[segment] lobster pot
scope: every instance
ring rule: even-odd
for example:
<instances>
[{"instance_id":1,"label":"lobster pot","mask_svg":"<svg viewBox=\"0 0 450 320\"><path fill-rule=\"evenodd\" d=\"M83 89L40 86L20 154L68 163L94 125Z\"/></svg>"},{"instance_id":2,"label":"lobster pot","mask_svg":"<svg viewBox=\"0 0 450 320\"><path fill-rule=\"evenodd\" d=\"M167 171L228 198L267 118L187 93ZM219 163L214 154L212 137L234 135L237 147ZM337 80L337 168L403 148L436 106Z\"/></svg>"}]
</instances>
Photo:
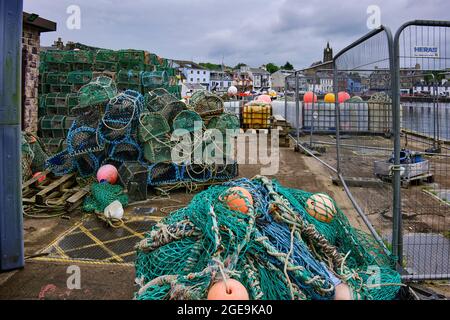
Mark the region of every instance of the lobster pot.
<instances>
[{"instance_id":1,"label":"lobster pot","mask_svg":"<svg viewBox=\"0 0 450 320\"><path fill-rule=\"evenodd\" d=\"M266 129L270 127L270 118L272 114L272 109L270 104L259 104L251 103L244 106L243 113L243 123L245 128L254 129Z\"/></svg>"},{"instance_id":2,"label":"lobster pot","mask_svg":"<svg viewBox=\"0 0 450 320\"><path fill-rule=\"evenodd\" d=\"M68 77L67 80L69 84L79 85L83 85L87 84L92 81L93 77L93 72L91 71L73 71L68 73Z\"/></svg>"},{"instance_id":3,"label":"lobster pot","mask_svg":"<svg viewBox=\"0 0 450 320\"><path fill-rule=\"evenodd\" d=\"M126 139L128 140L113 145L109 153L109 158L121 163L125 162L134 161L141 161L142 157L142 151L140 146L134 141L130 139Z\"/></svg>"},{"instance_id":4,"label":"lobster pot","mask_svg":"<svg viewBox=\"0 0 450 320\"><path fill-rule=\"evenodd\" d=\"M131 133L136 131L137 127L137 123L142 109L143 109L143 98L141 94L131 90L127 90L126 92L122 93L110 100L110 103L106 106L106 111L100 124L99 130L103 139L110 143L118 143L131 136Z\"/></svg>"},{"instance_id":5,"label":"lobster pot","mask_svg":"<svg viewBox=\"0 0 450 320\"><path fill-rule=\"evenodd\" d=\"M128 70L120 70L117 75L117 82L120 83L127 85L133 86L139 86L143 83L141 83L143 73L142 71Z\"/></svg>"},{"instance_id":6,"label":"lobster pot","mask_svg":"<svg viewBox=\"0 0 450 320\"><path fill-rule=\"evenodd\" d=\"M220 97L205 90L201 90L195 92L189 99L189 103L193 106L194 110L203 117L205 116L219 114L223 113L224 105L223 101Z\"/></svg>"},{"instance_id":7,"label":"lobster pot","mask_svg":"<svg viewBox=\"0 0 450 320\"><path fill-rule=\"evenodd\" d=\"M141 76L142 82L143 87L147 90L150 89L150 90L162 87L166 84L167 84L169 80L166 71L154 71L152 72L143 72Z\"/></svg>"},{"instance_id":8,"label":"lobster pot","mask_svg":"<svg viewBox=\"0 0 450 320\"><path fill-rule=\"evenodd\" d=\"M86 127L97 128L99 124L100 118L100 110L96 107L92 107L80 108L76 107L71 111L77 116L74 124L74 128L82 126Z\"/></svg>"},{"instance_id":9,"label":"lobster pot","mask_svg":"<svg viewBox=\"0 0 450 320\"><path fill-rule=\"evenodd\" d=\"M180 114L183 110L187 110L187 107L185 103L180 101L175 101L166 105L160 112L162 115L167 121L171 129L173 130L173 127L174 121L178 114Z\"/></svg>"},{"instance_id":10,"label":"lobster pot","mask_svg":"<svg viewBox=\"0 0 450 320\"><path fill-rule=\"evenodd\" d=\"M101 152L86 152L88 153L79 154L74 156L76 165L76 168L81 177L88 177L93 175L97 172L100 167L100 166L102 154Z\"/></svg>"},{"instance_id":11,"label":"lobster pot","mask_svg":"<svg viewBox=\"0 0 450 320\"><path fill-rule=\"evenodd\" d=\"M104 145L99 136L96 129L91 127L76 127L76 129L74 125L74 129L70 131L67 140L67 147L70 154L74 154L81 153L91 152L104 149Z\"/></svg>"},{"instance_id":12,"label":"lobster pot","mask_svg":"<svg viewBox=\"0 0 450 320\"><path fill-rule=\"evenodd\" d=\"M46 160L46 167L51 170L52 173L57 176L62 176L69 173L73 172L75 170L76 166L74 157L71 156L67 150L65 150L61 152Z\"/></svg>"},{"instance_id":13,"label":"lobster pot","mask_svg":"<svg viewBox=\"0 0 450 320\"><path fill-rule=\"evenodd\" d=\"M40 99L42 99L44 105L40 108L43 108L43 112L47 115L68 115L69 113L69 109L66 103L67 102L66 100L67 94L55 93L51 93L43 95L42 95Z\"/></svg>"},{"instance_id":14,"label":"lobster pot","mask_svg":"<svg viewBox=\"0 0 450 320\"><path fill-rule=\"evenodd\" d=\"M139 50L119 50L118 53L118 60L121 64L128 65L135 65L146 64L146 55L145 51Z\"/></svg>"},{"instance_id":15,"label":"lobster pot","mask_svg":"<svg viewBox=\"0 0 450 320\"><path fill-rule=\"evenodd\" d=\"M155 54L151 53L149 55L149 63L158 67L159 68L166 68L170 67L169 62L168 60L160 57Z\"/></svg>"},{"instance_id":16,"label":"lobster pot","mask_svg":"<svg viewBox=\"0 0 450 320\"><path fill-rule=\"evenodd\" d=\"M235 163L225 164L220 164L216 165L215 172L213 178L215 180L221 181L225 181L230 180L238 176L238 166L237 162L233 162Z\"/></svg>"},{"instance_id":17,"label":"lobster pot","mask_svg":"<svg viewBox=\"0 0 450 320\"><path fill-rule=\"evenodd\" d=\"M68 134L68 132L75 118L68 117L61 115L55 115L53 116L44 116L39 120L41 136L45 138L65 138Z\"/></svg>"},{"instance_id":18,"label":"lobster pot","mask_svg":"<svg viewBox=\"0 0 450 320\"><path fill-rule=\"evenodd\" d=\"M179 169L177 165L173 163L157 163L149 166L148 185L152 186L156 186L178 182L180 180L180 176Z\"/></svg>"},{"instance_id":19,"label":"lobster pot","mask_svg":"<svg viewBox=\"0 0 450 320\"><path fill-rule=\"evenodd\" d=\"M162 138L170 132L170 127L167 121L160 113L153 112L151 113L143 113L140 118L140 122L138 134L139 140L142 144L152 139L157 138Z\"/></svg>"},{"instance_id":20,"label":"lobster pot","mask_svg":"<svg viewBox=\"0 0 450 320\"><path fill-rule=\"evenodd\" d=\"M99 133L102 139L111 144L116 144L120 143L126 139L131 136L132 131L131 120L129 119L107 119L103 118L99 126Z\"/></svg>"},{"instance_id":21,"label":"lobster pot","mask_svg":"<svg viewBox=\"0 0 450 320\"><path fill-rule=\"evenodd\" d=\"M149 163L170 162L172 161L172 149L174 144L167 138L161 139L151 139L146 142L143 146L144 152L144 157Z\"/></svg>"},{"instance_id":22,"label":"lobster pot","mask_svg":"<svg viewBox=\"0 0 450 320\"><path fill-rule=\"evenodd\" d=\"M199 164L187 164L189 165L184 165L182 168L182 180L185 181L204 182L208 181L212 179L212 171L210 167L205 165Z\"/></svg>"},{"instance_id":23,"label":"lobster pot","mask_svg":"<svg viewBox=\"0 0 450 320\"><path fill-rule=\"evenodd\" d=\"M115 73L119 72L120 68L119 64L118 63L110 62L104 62L96 61L93 65L92 67L94 72L106 72Z\"/></svg>"},{"instance_id":24,"label":"lobster pot","mask_svg":"<svg viewBox=\"0 0 450 320\"><path fill-rule=\"evenodd\" d=\"M44 138L43 137L42 142L45 146L46 150L48 150L49 153L53 155L59 152L60 152L67 147L66 139L50 138Z\"/></svg>"},{"instance_id":25,"label":"lobster pot","mask_svg":"<svg viewBox=\"0 0 450 320\"><path fill-rule=\"evenodd\" d=\"M158 112L164 109L165 106L173 102L177 102L178 100L175 96L169 93L166 89L162 88L158 88L146 93L144 96L144 104L147 110L153 112Z\"/></svg>"},{"instance_id":26,"label":"lobster pot","mask_svg":"<svg viewBox=\"0 0 450 320\"><path fill-rule=\"evenodd\" d=\"M79 101L80 107L94 106L104 104L108 102L117 95L117 88L112 78L103 76L101 76L96 78L91 82L83 86L79 91Z\"/></svg>"},{"instance_id":27,"label":"lobster pot","mask_svg":"<svg viewBox=\"0 0 450 320\"><path fill-rule=\"evenodd\" d=\"M173 130L182 129L187 131L191 133L200 130L202 130L203 126L203 122L202 119L199 114L194 111L188 110L184 110L179 113L176 116L173 121Z\"/></svg>"},{"instance_id":28,"label":"lobster pot","mask_svg":"<svg viewBox=\"0 0 450 320\"><path fill-rule=\"evenodd\" d=\"M94 52L90 50L74 50L70 51L67 51L64 62L68 62L77 65L75 66L82 65L89 65L93 63L94 61Z\"/></svg>"},{"instance_id":29,"label":"lobster pot","mask_svg":"<svg viewBox=\"0 0 450 320\"><path fill-rule=\"evenodd\" d=\"M217 129L223 133L223 134L227 134L227 130L239 130L240 126L239 118L236 115L232 114L225 113L218 117L217 116L217 120L213 122L209 128L213 128Z\"/></svg>"},{"instance_id":30,"label":"lobster pot","mask_svg":"<svg viewBox=\"0 0 450 320\"><path fill-rule=\"evenodd\" d=\"M53 72L48 72L43 74L43 83L49 85L67 85L69 84L68 79L68 75L67 73Z\"/></svg>"},{"instance_id":31,"label":"lobster pot","mask_svg":"<svg viewBox=\"0 0 450 320\"><path fill-rule=\"evenodd\" d=\"M125 162L118 168L119 177L121 184L127 189L127 193L131 201L142 201L147 199L147 191L148 171L148 167L143 165L138 162Z\"/></svg>"},{"instance_id":32,"label":"lobster pot","mask_svg":"<svg viewBox=\"0 0 450 320\"><path fill-rule=\"evenodd\" d=\"M56 63L61 64L67 62L65 58L68 52L69 51L55 50L49 50L45 52L41 52L42 62L47 63Z\"/></svg>"},{"instance_id":33,"label":"lobster pot","mask_svg":"<svg viewBox=\"0 0 450 320\"><path fill-rule=\"evenodd\" d=\"M118 52L111 50L99 49L101 50L97 50L95 54L95 63L99 62L114 63L118 62Z\"/></svg>"}]
</instances>

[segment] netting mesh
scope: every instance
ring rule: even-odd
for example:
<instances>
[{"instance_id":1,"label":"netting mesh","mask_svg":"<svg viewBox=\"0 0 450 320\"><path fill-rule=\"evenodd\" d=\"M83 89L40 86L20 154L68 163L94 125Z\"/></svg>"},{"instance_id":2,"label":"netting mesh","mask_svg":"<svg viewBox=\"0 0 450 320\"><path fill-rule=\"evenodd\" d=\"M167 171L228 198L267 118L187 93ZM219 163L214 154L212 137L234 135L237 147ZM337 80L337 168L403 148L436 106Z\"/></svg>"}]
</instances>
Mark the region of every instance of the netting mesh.
<instances>
[{"instance_id":1,"label":"netting mesh","mask_svg":"<svg viewBox=\"0 0 450 320\"><path fill-rule=\"evenodd\" d=\"M92 106L107 103L111 99L117 94L117 88L112 78L102 76L95 79L91 82L83 86L79 91L79 106L81 107Z\"/></svg>"},{"instance_id":2,"label":"netting mesh","mask_svg":"<svg viewBox=\"0 0 450 320\"><path fill-rule=\"evenodd\" d=\"M128 196L123 193L123 188L118 185L112 185L108 183L95 183L91 185L91 191L90 195L85 199L83 207L84 211L89 212L103 212L105 208L109 205L114 201L119 201L125 207L128 203Z\"/></svg>"},{"instance_id":3,"label":"netting mesh","mask_svg":"<svg viewBox=\"0 0 450 320\"><path fill-rule=\"evenodd\" d=\"M334 298L336 285L347 283L354 299L395 299L401 285L400 275L391 268L392 259L366 234L351 227L344 213L336 206L337 211L331 223L325 224L315 219L307 213L305 201L313 194L304 191L286 188L264 177L256 177L252 180L243 179L211 187L206 191L197 194L188 206L174 212L155 226L137 246L136 275L140 288L136 294L137 300L160 299L205 299L210 286L224 277L238 279L247 289L251 299L268 299L273 300L296 299L305 300L310 299L329 300ZM230 209L226 200L234 186L244 187L251 195L253 202L241 194L248 209L247 213Z\"/></svg>"}]
</instances>

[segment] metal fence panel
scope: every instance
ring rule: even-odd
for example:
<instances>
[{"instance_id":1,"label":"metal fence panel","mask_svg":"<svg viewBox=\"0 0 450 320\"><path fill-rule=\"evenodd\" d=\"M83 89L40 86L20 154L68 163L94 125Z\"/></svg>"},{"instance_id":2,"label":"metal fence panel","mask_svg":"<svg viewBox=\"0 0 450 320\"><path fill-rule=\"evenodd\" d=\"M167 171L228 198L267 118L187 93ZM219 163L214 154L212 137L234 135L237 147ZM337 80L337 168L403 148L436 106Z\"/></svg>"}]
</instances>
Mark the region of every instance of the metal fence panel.
<instances>
[{"instance_id":1,"label":"metal fence panel","mask_svg":"<svg viewBox=\"0 0 450 320\"><path fill-rule=\"evenodd\" d=\"M397 96L395 100L403 119L398 119L403 134L399 137L400 169L400 178L404 187L401 191L401 213L396 226L399 230L399 255L404 257L402 262L409 274L409 279L450 279L450 133L449 129L450 117L449 107L450 103L448 85L450 66L450 22L428 21L411 21L402 26L395 36L395 46Z\"/></svg>"}]
</instances>

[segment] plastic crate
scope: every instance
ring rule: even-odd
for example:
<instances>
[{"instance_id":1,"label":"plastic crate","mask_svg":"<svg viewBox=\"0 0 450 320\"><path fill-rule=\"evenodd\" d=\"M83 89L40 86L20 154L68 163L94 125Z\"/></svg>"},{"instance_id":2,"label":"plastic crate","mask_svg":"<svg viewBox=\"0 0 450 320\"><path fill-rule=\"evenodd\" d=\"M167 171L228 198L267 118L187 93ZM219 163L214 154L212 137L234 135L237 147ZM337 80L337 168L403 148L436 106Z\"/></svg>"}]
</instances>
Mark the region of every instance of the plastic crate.
<instances>
[{"instance_id":1,"label":"plastic crate","mask_svg":"<svg viewBox=\"0 0 450 320\"><path fill-rule=\"evenodd\" d=\"M93 75L92 71L73 71L68 73L68 83L70 84L83 85L88 83L92 81Z\"/></svg>"},{"instance_id":2,"label":"plastic crate","mask_svg":"<svg viewBox=\"0 0 450 320\"><path fill-rule=\"evenodd\" d=\"M131 201L142 201L147 199L147 188L148 170L147 166L143 165L138 162L124 162L120 167L118 171L119 173L119 178L121 183L127 190L128 195Z\"/></svg>"}]
</instances>

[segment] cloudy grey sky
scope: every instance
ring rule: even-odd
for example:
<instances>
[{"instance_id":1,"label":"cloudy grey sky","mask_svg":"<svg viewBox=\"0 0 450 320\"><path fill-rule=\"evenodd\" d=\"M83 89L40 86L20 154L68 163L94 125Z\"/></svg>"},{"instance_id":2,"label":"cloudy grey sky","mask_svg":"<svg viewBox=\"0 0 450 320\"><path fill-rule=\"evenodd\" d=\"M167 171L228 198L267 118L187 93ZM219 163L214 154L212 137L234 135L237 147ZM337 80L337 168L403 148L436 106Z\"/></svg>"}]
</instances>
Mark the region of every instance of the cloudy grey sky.
<instances>
[{"instance_id":1,"label":"cloudy grey sky","mask_svg":"<svg viewBox=\"0 0 450 320\"><path fill-rule=\"evenodd\" d=\"M58 37L62 37L64 41L70 40L104 48L121 49L131 48L147 50L168 58L221 63L223 56L225 64L232 65L242 62L256 66L270 62L282 65L288 60L298 68L309 66L312 62L321 60L323 47L328 40L336 52L369 31L366 24L368 18L367 9L368 5L378 5L381 10L381 23L390 27L394 32L403 22L414 19L431 19L448 20L450 16L450 1L446 0L318 0L132 0L24 0L24 11L36 13L43 17L58 22L58 32L43 34L42 45L50 45ZM81 10L81 30L69 30L66 26L66 21L69 16L66 12L69 5L78 5Z\"/></svg>"}]
</instances>

